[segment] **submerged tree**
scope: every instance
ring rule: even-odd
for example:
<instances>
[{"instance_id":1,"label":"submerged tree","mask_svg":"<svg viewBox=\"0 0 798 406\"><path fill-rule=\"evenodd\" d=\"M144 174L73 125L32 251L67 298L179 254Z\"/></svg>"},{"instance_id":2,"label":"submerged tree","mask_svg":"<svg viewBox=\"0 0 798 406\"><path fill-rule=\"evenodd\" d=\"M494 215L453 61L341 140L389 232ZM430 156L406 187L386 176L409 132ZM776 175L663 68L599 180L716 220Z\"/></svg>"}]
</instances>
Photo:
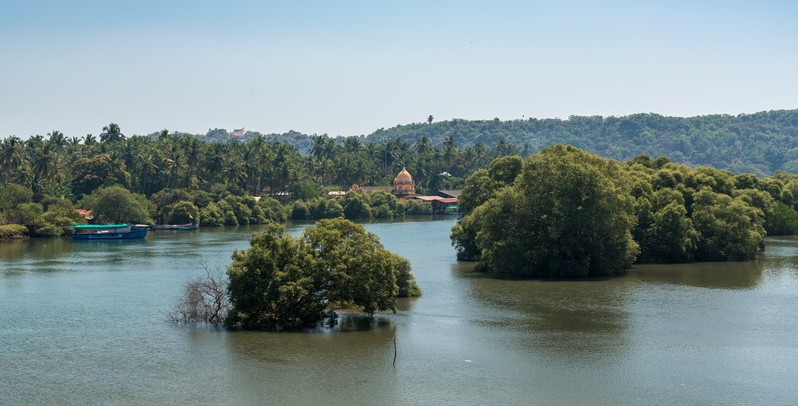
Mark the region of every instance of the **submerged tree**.
<instances>
[{"instance_id":1,"label":"submerged tree","mask_svg":"<svg viewBox=\"0 0 798 406\"><path fill-rule=\"evenodd\" d=\"M232 308L226 324L231 327L250 329L297 329L315 326L334 317L333 309L343 307L361 309L370 316L376 311L395 310L396 298L401 295L416 295L420 293L409 270L409 263L404 259L384 249L376 235L367 231L361 226L344 219L320 220L315 226L307 229L301 238L295 238L284 234L285 227L275 224L269 225L266 232L253 236L250 249L233 253L233 262L228 269L230 297Z\"/></svg>"},{"instance_id":2,"label":"submerged tree","mask_svg":"<svg viewBox=\"0 0 798 406\"><path fill-rule=\"evenodd\" d=\"M187 282L184 286L184 294L178 303L175 310L169 315L169 319L176 323L199 323L203 322L213 326L220 326L224 324L230 309L230 303L227 288L227 280L222 272L212 272L209 268L207 263L203 259L202 266L205 271L205 276Z\"/></svg>"}]
</instances>

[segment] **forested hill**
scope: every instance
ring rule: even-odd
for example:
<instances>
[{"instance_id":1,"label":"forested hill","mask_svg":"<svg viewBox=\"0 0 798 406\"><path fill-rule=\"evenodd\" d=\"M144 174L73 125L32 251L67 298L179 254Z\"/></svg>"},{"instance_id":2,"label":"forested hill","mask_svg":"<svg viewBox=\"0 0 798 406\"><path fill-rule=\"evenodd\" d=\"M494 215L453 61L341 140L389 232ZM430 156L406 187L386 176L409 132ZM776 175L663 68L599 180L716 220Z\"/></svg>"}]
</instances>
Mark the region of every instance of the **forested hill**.
<instances>
[{"instance_id":1,"label":"forested hill","mask_svg":"<svg viewBox=\"0 0 798 406\"><path fill-rule=\"evenodd\" d=\"M665 155L675 161L693 166L708 165L738 173L772 174L778 170L798 172L798 110L780 110L735 116L729 115L710 115L685 118L664 116L656 114L638 114L622 117L571 117L567 120L547 119L471 121L461 120L405 125L378 131L366 137L376 143L381 138L400 137L410 144L425 134L437 145L441 145L446 137L452 135L459 148L480 142L491 148L503 139L509 144L517 146L522 152L533 153L548 145L559 143L571 145L607 157L626 160L643 153L653 156Z\"/></svg>"},{"instance_id":2,"label":"forested hill","mask_svg":"<svg viewBox=\"0 0 798 406\"><path fill-rule=\"evenodd\" d=\"M664 116L656 114L637 114L621 117L573 116L568 119L535 119L504 121L499 120L473 121L459 119L448 121L402 125L387 129L380 129L364 137L367 142L378 143L399 138L411 144L426 135L436 146L441 146L450 135L459 149L479 142L490 148L506 142L508 151L527 155L538 151L545 146L558 143L571 145L607 157L626 160L643 153L655 156L665 155L674 161L694 166L708 165L738 173L754 173L758 175L770 175L779 170L798 173L798 110L779 110L752 114L730 115L708 115L685 118ZM282 135L268 135L269 140L295 145L300 152L307 153L312 143L309 137L295 132Z\"/></svg>"}]
</instances>

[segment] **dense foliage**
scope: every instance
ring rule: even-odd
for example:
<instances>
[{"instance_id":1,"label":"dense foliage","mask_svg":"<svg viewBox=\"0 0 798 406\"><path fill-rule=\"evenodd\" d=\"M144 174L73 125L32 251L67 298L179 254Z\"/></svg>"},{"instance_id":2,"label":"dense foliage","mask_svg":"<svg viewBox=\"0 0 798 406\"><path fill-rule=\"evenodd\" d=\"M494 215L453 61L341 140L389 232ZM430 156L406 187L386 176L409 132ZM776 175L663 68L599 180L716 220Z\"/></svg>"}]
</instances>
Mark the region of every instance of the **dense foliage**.
<instances>
[{"instance_id":1,"label":"dense foliage","mask_svg":"<svg viewBox=\"0 0 798 406\"><path fill-rule=\"evenodd\" d=\"M331 318L335 307L359 308L370 315L377 311L394 310L396 298L402 296L418 296L420 292L413 279L408 261L384 249L376 235L365 231L363 227L344 219L320 220L306 230L301 238L295 238L284 234L284 227L272 223L266 232L253 236L250 249L233 253L233 262L228 268L230 301L233 305L226 322L229 326L250 329L295 329L315 326Z\"/></svg>"},{"instance_id":2,"label":"dense foliage","mask_svg":"<svg viewBox=\"0 0 798 406\"><path fill-rule=\"evenodd\" d=\"M610 275L629 266L637 253L637 244L632 240L631 233L635 220L632 208L634 200L629 193L630 186L620 174L623 170L620 164L584 152L572 147L554 146L528 158L513 182L512 175L490 177L501 183L512 181L512 185L499 188L485 201L463 218L454 233L456 243L465 246L460 241L473 235L474 241L466 244L477 247L479 254L479 268L496 273L552 277L580 277ZM474 229L469 235L461 233L462 229Z\"/></svg>"},{"instance_id":3,"label":"dense foliage","mask_svg":"<svg viewBox=\"0 0 798 406\"><path fill-rule=\"evenodd\" d=\"M379 193L374 195L356 194L344 200L326 195L329 190L347 191L352 185L388 185L404 164L413 169L419 191L459 187L467 172L487 162L486 151L480 150L483 157L463 166L461 157L468 156L451 144L441 150L421 141L415 149L398 139L382 144L361 144L357 138L341 143L324 136L315 137L308 155L303 155L293 146L267 141L268 137L257 135L245 142L233 141L223 143L205 142L195 136L164 131L148 136L125 137L118 125L112 123L103 128L99 140L92 135L68 138L58 131L51 132L46 138L38 135L24 141L15 136L0 140L0 187L5 193L0 194L0 224L15 223L42 230L31 235L61 235L70 230L67 226L85 221L77 215L72 222L61 221L51 222L53 216L42 217L55 201L62 201L77 208L102 210L96 221L126 221L180 224L197 221L206 226L260 224L269 221L284 222L289 216L294 219L347 218L388 218L431 213L430 204L398 202L391 194ZM122 189L129 191L120 206L98 204L95 195L104 190L120 194ZM445 157L448 164L458 166L459 176L453 176L439 157ZM109 210L135 210L135 216ZM142 196L150 200L145 206Z\"/></svg>"},{"instance_id":4,"label":"dense foliage","mask_svg":"<svg viewBox=\"0 0 798 406\"><path fill-rule=\"evenodd\" d=\"M86 208L92 210L94 217L98 219L100 223L143 223L147 224L151 223L148 210L149 202L145 196L132 193L124 187L117 185L105 187L96 190L91 194L82 199L81 206Z\"/></svg>"},{"instance_id":5,"label":"dense foliage","mask_svg":"<svg viewBox=\"0 0 798 406\"><path fill-rule=\"evenodd\" d=\"M641 154L667 157L673 161L693 166L707 165L737 173L752 173L762 176L771 175L778 171L798 172L798 110L778 110L736 115L710 115L690 117L668 117L656 114L635 114L621 117L573 116L566 119L472 120L426 121L377 130L372 134L356 137L359 143L380 145L389 140L400 139L409 144L428 143L438 148L452 142L466 149L472 147L491 150L491 159L498 156L518 154L526 156L552 144L568 144L605 157L627 160ZM293 132L283 134L272 134L265 136L267 140L289 144L304 152L312 148L315 137ZM352 137L337 137L334 142L342 144ZM258 132L249 132L246 137L257 137ZM214 139L223 140L216 131ZM396 150L390 147L389 154Z\"/></svg>"},{"instance_id":6,"label":"dense foliage","mask_svg":"<svg viewBox=\"0 0 798 406\"><path fill-rule=\"evenodd\" d=\"M765 226L769 233L794 233L798 222L794 211L798 185L787 171L798 169L798 148L795 144L798 110L759 112L751 115L679 118L642 114L620 117L572 117L567 120L453 121L419 123L378 130L369 136L349 137L308 136L294 132L266 135L248 131L244 137L232 137L223 129L214 129L201 136L163 130L146 136L126 136L116 123L105 126L99 136L69 137L58 131L24 140L14 136L0 140L0 188L10 192L0 194L0 224L14 223L26 226L30 235L42 236L59 235L69 230L71 215L64 216L64 207L83 208L84 198L115 185L149 199L148 215L154 222L180 224L195 220L206 226L252 224L293 219L350 218L388 218L431 213L430 204L398 201L387 193L353 194L342 199L329 196L328 191L348 191L352 185L369 186L388 185L403 166L413 175L418 193L431 194L440 189L461 189L469 175L473 184L484 183L479 195L463 194L461 206L468 213L519 170L520 161L508 161L493 170L507 173L489 173L488 165L496 158L515 155L526 156L549 144L563 142L606 157L629 159L641 153L662 155L651 162L663 171L651 183L668 182L676 161L691 165L708 164L738 172L746 171L736 188L766 191L774 201L758 208L765 210ZM641 245L656 244L654 236L664 233L665 222L679 217L680 208L673 206L648 221L657 220L645 242L643 232L637 229L635 238ZM684 258L694 257L693 239L688 233L683 243ZM686 216L692 220L691 195L684 195ZM476 247L463 247L465 257ZM688 224L674 225L674 233ZM641 261L649 250L642 246ZM57 206L59 213L46 213ZM761 177L777 171L770 179Z\"/></svg>"},{"instance_id":7,"label":"dense foliage","mask_svg":"<svg viewBox=\"0 0 798 406\"><path fill-rule=\"evenodd\" d=\"M461 196L462 217L452 231L452 240L457 250L459 259L479 261L477 268L497 274L505 273L543 277L578 277L608 275L626 268L635 260L642 262L679 262L754 259L766 234L794 234L798 229L797 175L780 172L773 177L761 179L749 174L737 175L710 167L691 168L664 158L652 159L646 155L641 155L623 164L571 147L558 145L546 148L523 161L521 171L517 170L521 157L504 157L493 162L489 170L477 171L469 178Z\"/></svg>"},{"instance_id":8,"label":"dense foliage","mask_svg":"<svg viewBox=\"0 0 798 406\"><path fill-rule=\"evenodd\" d=\"M707 165L737 173L753 173L760 176L771 175L778 171L798 172L798 110L781 110L737 115L708 115L685 118L664 116L656 114L636 114L620 117L572 116L567 119L529 119L502 121L497 119L480 121L457 120L401 125L388 129L381 129L365 138L369 141L399 138L411 143L425 136L435 145L441 146L450 136L459 145L465 147L481 144L489 148L506 150L503 155L519 154L525 156L553 144L569 144L605 157L627 160L641 154L667 157L673 161L693 166Z\"/></svg>"}]
</instances>

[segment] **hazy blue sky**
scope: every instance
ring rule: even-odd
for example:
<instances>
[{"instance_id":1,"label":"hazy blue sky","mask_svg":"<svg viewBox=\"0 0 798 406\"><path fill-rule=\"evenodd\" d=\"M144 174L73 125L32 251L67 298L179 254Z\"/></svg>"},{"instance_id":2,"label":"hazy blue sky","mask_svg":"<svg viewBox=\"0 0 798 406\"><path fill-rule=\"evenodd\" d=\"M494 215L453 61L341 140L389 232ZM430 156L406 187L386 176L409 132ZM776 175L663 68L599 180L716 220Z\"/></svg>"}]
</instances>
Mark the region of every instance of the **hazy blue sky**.
<instances>
[{"instance_id":1,"label":"hazy blue sky","mask_svg":"<svg viewBox=\"0 0 798 406\"><path fill-rule=\"evenodd\" d=\"M644 111L679 116L798 108L798 2L792 1L499 1L198 1L74 1L0 0L0 137L15 135L22 137L59 130L70 136L96 135L110 122L118 123L126 135L145 134L164 129L204 133L210 128L242 127L266 133L289 131L337 135L367 134L379 128L425 120L431 113L437 121L454 118L476 119L565 118L571 115L625 115Z\"/></svg>"}]
</instances>

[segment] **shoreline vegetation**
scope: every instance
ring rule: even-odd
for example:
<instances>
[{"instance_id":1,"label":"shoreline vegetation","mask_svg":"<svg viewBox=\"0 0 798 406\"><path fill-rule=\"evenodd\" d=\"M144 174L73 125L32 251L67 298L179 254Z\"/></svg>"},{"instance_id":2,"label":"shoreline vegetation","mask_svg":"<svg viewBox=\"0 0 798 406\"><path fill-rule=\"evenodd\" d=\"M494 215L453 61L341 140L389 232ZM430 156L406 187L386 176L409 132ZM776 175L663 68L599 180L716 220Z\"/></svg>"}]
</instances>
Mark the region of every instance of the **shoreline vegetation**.
<instances>
[{"instance_id":1,"label":"shoreline vegetation","mask_svg":"<svg viewBox=\"0 0 798 406\"><path fill-rule=\"evenodd\" d=\"M798 110L784 110L734 116L720 115L680 118L643 114L620 117L571 117L567 120L464 121L456 120L401 125L360 137L290 134L291 143L276 142L276 137L249 132L238 138L216 128L203 137L164 130L145 136L125 136L115 122L103 128L99 136L69 137L58 131L24 140L13 136L0 140L0 226L0 238L51 237L69 234L71 225L85 223L88 214L97 222L129 222L153 224L182 224L197 221L204 227L332 218L361 219L386 219L432 213L429 202L400 200L386 191L366 193L351 187L388 185L401 167L412 173L419 194L445 189L464 189L459 208L463 216L452 236L460 260L480 260L485 249L492 256L489 240L505 238L475 223L471 211L524 214L516 207L548 192L530 190L537 181L510 190L518 173L554 147L542 147L559 128L563 139L597 164L586 169L585 176L611 167L625 182L598 182L594 192L624 197L608 206L620 208L634 218L620 220L611 210L597 217L626 225L631 237L627 257L639 262L681 262L754 258L752 247L764 235L781 235L798 233L798 175L777 169L798 168L798 157L789 146L798 131ZM725 157L735 149L734 168L760 168L740 174L709 166L692 166L672 160L674 156L695 165L699 150ZM665 139L678 152L689 148L690 154L667 153L656 158L641 153L621 162L611 157L641 151L663 151ZM562 230L549 230L541 236L549 241L578 237L565 223ZM577 251L559 253L563 258L600 258L600 254ZM609 141L616 152L603 159L592 152ZM551 188L584 180L564 177L551 184ZM566 211L540 214L578 217ZM768 166L753 163L767 156ZM746 217L750 227L736 227ZM525 256L523 263L536 262ZM775 169L773 176L761 175ZM616 234L616 241L628 239Z\"/></svg>"},{"instance_id":2,"label":"shoreline vegetation","mask_svg":"<svg viewBox=\"0 0 798 406\"><path fill-rule=\"evenodd\" d=\"M149 136L124 137L118 125L110 123L99 136L68 139L58 131L24 141L14 137L0 140L0 238L57 237L72 233L71 225L85 223L90 216L97 223L187 224L195 221L203 227L266 224L267 231L253 235L249 249L234 253L225 275L206 272L206 278L189 281L171 319L175 322L203 323L235 329L300 330L335 321L335 308L359 308L369 317L376 311L394 310L396 298L421 295L407 260L385 250L376 236L350 220L434 214L430 202L403 200L383 189L368 193L359 187L389 185L400 168L412 172L417 193L462 189L459 200L460 217L450 236L459 261L476 261L475 269L495 276L554 279L590 279L620 274L636 263L674 263L755 259L766 236L798 233L798 175L781 171L765 177L752 173L737 174L710 166L692 167L663 156L636 155L624 161L604 157L572 145L554 144L531 150L499 139L490 149L480 142L459 149L451 132L438 147L426 134L411 143L399 136L376 143L357 137L338 139L315 135L306 155L287 143L270 142L260 134L246 140L231 139L224 143L202 141L198 137L165 131ZM284 223L288 220L316 220L298 239L284 234Z\"/></svg>"}]
</instances>

